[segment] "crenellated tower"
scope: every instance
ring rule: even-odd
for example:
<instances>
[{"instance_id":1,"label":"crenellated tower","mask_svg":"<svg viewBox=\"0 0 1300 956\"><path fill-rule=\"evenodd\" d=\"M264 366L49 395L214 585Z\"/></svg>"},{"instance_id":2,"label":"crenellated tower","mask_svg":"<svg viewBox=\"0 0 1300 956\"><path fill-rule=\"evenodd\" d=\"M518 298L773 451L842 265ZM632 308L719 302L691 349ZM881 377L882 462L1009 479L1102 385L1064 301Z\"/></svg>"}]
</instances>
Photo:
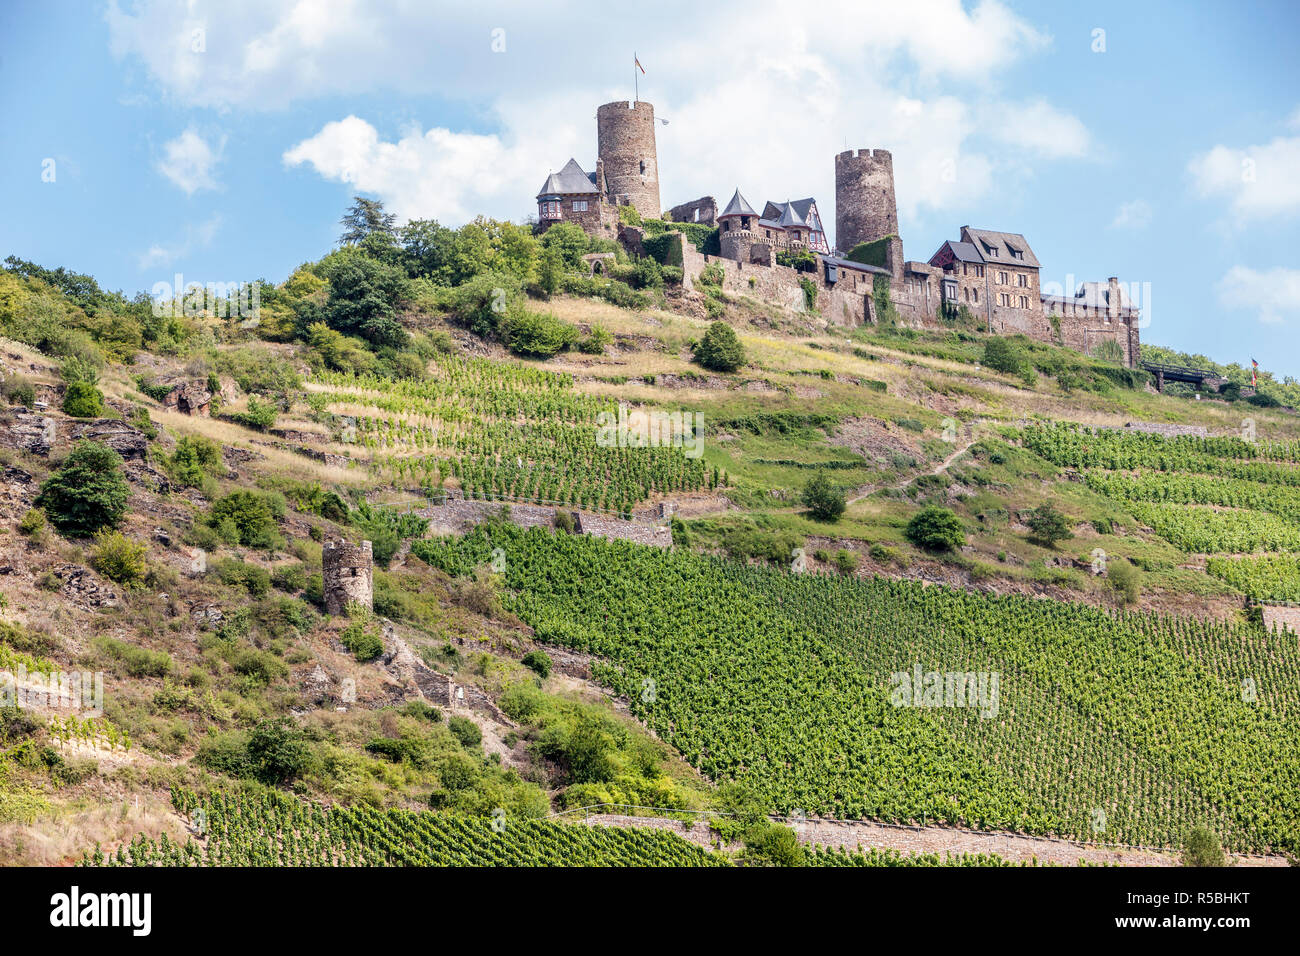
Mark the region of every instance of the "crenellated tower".
<instances>
[{"instance_id":1,"label":"crenellated tower","mask_svg":"<svg viewBox=\"0 0 1300 956\"><path fill-rule=\"evenodd\" d=\"M604 179L606 201L616 205L632 205L643 218L658 218L661 214L653 104L643 101L619 101L598 106L598 179Z\"/></svg>"}]
</instances>

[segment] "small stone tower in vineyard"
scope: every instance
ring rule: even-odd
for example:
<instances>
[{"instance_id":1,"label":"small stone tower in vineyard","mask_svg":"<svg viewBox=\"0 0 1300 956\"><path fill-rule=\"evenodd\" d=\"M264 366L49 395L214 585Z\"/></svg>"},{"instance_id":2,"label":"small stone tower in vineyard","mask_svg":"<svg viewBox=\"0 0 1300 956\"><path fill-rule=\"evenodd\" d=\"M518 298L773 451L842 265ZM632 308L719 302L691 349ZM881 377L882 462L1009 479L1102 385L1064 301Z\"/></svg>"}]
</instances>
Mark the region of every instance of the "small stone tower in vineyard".
<instances>
[{"instance_id":1,"label":"small stone tower in vineyard","mask_svg":"<svg viewBox=\"0 0 1300 956\"><path fill-rule=\"evenodd\" d=\"M350 545L344 540L326 542L322 551L323 594L326 611L333 616L345 613L348 603L354 600L369 609L373 609L373 568L372 543L367 540L356 546Z\"/></svg>"}]
</instances>

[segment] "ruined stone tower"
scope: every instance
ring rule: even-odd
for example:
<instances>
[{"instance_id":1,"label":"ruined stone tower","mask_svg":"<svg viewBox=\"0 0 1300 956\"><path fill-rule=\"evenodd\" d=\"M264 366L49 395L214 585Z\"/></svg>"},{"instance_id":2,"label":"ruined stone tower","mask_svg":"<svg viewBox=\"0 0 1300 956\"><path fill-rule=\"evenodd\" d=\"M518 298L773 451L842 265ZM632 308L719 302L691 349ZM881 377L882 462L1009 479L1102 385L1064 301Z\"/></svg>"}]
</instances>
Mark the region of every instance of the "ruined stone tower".
<instances>
[{"instance_id":1,"label":"ruined stone tower","mask_svg":"<svg viewBox=\"0 0 1300 956\"><path fill-rule=\"evenodd\" d=\"M372 545L370 541L362 541L359 546L351 545L344 540L326 542L322 551L322 569L324 602L327 612L333 615L345 613L348 602L355 601L373 609L373 568Z\"/></svg>"},{"instance_id":2,"label":"ruined stone tower","mask_svg":"<svg viewBox=\"0 0 1300 956\"><path fill-rule=\"evenodd\" d=\"M849 150L835 156L836 216L836 247L845 255L858 244L899 235L891 152L883 149L862 149L857 151ZM901 244L900 240L897 264L901 269Z\"/></svg>"},{"instance_id":3,"label":"ruined stone tower","mask_svg":"<svg viewBox=\"0 0 1300 956\"><path fill-rule=\"evenodd\" d=\"M656 149L654 107L648 101L620 101L598 106L598 164L605 182L606 200L617 205L633 205L643 218L659 218L661 212Z\"/></svg>"}]
</instances>

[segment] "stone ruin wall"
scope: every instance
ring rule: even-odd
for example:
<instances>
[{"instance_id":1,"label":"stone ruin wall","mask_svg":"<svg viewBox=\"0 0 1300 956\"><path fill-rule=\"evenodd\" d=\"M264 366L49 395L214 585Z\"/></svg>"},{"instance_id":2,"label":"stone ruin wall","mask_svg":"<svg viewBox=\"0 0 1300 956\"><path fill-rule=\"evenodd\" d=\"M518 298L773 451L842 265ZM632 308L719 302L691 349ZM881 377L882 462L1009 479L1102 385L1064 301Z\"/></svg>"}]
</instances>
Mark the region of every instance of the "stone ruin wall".
<instances>
[{"instance_id":1,"label":"stone ruin wall","mask_svg":"<svg viewBox=\"0 0 1300 956\"><path fill-rule=\"evenodd\" d=\"M565 508L509 502L499 502L453 498L440 505L432 505L417 512L421 516L429 519L432 533L440 535L464 533L479 524L501 517L503 508L509 508L508 521L523 529L535 527L553 528L557 511L563 510L573 515L575 532L615 540L625 540L666 549L672 546L671 529L665 525L643 520L630 521L607 516L578 512Z\"/></svg>"},{"instance_id":2,"label":"stone ruin wall","mask_svg":"<svg viewBox=\"0 0 1300 956\"><path fill-rule=\"evenodd\" d=\"M715 224L719 209L716 199L711 196L705 196L693 201L674 206L667 212L671 221L681 223L692 223L697 222L703 225L711 225Z\"/></svg>"},{"instance_id":3,"label":"stone ruin wall","mask_svg":"<svg viewBox=\"0 0 1300 956\"><path fill-rule=\"evenodd\" d=\"M1264 605L1262 609L1265 628L1271 631L1275 626L1280 629L1289 629L1295 634L1300 635L1300 606L1276 605Z\"/></svg>"},{"instance_id":4,"label":"stone ruin wall","mask_svg":"<svg viewBox=\"0 0 1300 956\"><path fill-rule=\"evenodd\" d=\"M322 550L322 570L324 601L327 612L333 615L345 614L348 603L355 601L369 608L373 608L373 558L371 541L364 541L358 546L349 544L345 541L329 541Z\"/></svg>"}]
</instances>

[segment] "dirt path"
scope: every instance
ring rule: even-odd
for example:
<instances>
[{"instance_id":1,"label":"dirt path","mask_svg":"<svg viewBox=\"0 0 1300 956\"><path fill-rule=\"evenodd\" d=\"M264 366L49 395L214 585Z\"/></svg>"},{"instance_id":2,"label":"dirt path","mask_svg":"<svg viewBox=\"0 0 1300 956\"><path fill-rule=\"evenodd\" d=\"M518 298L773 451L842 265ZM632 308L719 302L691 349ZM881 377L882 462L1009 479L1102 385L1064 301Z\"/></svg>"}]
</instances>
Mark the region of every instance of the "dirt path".
<instances>
[{"instance_id":1,"label":"dirt path","mask_svg":"<svg viewBox=\"0 0 1300 956\"><path fill-rule=\"evenodd\" d=\"M960 456L964 454L979 440L979 436L973 436L963 445L956 450L941 463L925 474L936 476L946 471ZM848 500L847 505L854 504L889 486L885 484L867 485L866 490L854 497ZM906 485L917 479L921 475L912 475L896 486Z\"/></svg>"},{"instance_id":2,"label":"dirt path","mask_svg":"<svg viewBox=\"0 0 1300 956\"><path fill-rule=\"evenodd\" d=\"M950 854L995 854L1010 861L1078 865L1081 860L1093 864L1166 867L1179 865L1178 855L1173 851L1095 845L1009 833L974 831L955 828L902 826L861 821L808 820L794 826L801 843L843 848L848 851L873 848L897 850L909 854L925 853ZM573 815L570 819L592 825L629 826L671 830L700 846L713 847L717 842L705 820L684 822L668 818L594 814L588 817ZM1232 857L1235 866L1287 866L1284 857Z\"/></svg>"}]
</instances>

